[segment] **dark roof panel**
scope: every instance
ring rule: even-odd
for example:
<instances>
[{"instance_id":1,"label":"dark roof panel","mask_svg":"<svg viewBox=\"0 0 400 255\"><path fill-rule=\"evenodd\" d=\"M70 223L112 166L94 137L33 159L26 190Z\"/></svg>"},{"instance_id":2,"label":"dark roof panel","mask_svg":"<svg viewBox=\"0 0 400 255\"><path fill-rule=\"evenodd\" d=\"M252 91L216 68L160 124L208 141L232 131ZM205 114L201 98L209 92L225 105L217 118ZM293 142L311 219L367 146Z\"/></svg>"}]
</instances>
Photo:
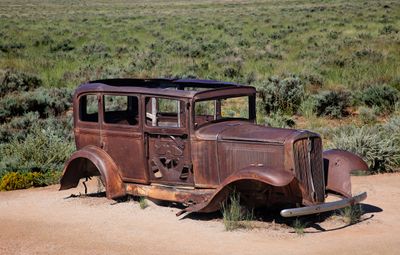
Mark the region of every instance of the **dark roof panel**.
<instances>
[{"instance_id":1,"label":"dark roof panel","mask_svg":"<svg viewBox=\"0 0 400 255\"><path fill-rule=\"evenodd\" d=\"M249 93L255 91L253 87L236 84L228 82L224 82L212 80L182 79L107 79L103 80L91 81L85 84L80 85L76 92L78 94L91 91L136 93L144 94L163 95L168 96L192 98L198 94L204 94L204 92L214 93L213 91L227 90L234 89L237 93L236 89L240 88ZM221 94L226 94L226 92ZM220 92L216 94L222 93Z\"/></svg>"}]
</instances>

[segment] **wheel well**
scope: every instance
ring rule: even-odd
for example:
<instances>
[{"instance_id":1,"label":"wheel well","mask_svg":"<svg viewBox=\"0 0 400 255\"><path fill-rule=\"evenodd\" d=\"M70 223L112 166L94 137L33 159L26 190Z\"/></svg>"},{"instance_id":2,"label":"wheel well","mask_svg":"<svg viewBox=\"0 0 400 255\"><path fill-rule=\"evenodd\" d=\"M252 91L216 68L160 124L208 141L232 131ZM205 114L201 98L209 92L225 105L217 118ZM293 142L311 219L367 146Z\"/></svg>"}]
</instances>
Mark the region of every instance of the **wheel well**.
<instances>
[{"instance_id":1,"label":"wheel well","mask_svg":"<svg viewBox=\"0 0 400 255\"><path fill-rule=\"evenodd\" d=\"M76 187L78 184L80 179L93 176L101 176L104 182L104 178L97 167L90 159L81 157L80 158L76 158L69 162L65 169L62 177L60 182L61 184L60 190L62 190Z\"/></svg>"}]
</instances>

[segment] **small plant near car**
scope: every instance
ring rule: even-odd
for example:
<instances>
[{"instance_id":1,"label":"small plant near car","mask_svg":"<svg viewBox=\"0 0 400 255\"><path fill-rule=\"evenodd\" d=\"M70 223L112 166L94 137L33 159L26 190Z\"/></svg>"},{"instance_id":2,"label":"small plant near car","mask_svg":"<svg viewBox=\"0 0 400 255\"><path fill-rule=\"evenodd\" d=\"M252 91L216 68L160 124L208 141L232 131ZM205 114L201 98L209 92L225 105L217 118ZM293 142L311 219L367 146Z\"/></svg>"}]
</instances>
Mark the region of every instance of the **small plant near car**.
<instances>
[{"instance_id":1,"label":"small plant near car","mask_svg":"<svg viewBox=\"0 0 400 255\"><path fill-rule=\"evenodd\" d=\"M301 236L302 235L304 235L304 230L307 226L307 223L303 222L301 219L297 218L293 221L292 226L293 228L295 233Z\"/></svg>"},{"instance_id":2,"label":"small plant near car","mask_svg":"<svg viewBox=\"0 0 400 255\"><path fill-rule=\"evenodd\" d=\"M223 221L226 231L232 231L239 228L251 228L251 225L249 221L251 221L255 218L252 210L250 211L244 207L240 203L240 194L234 190L227 201L222 204Z\"/></svg>"},{"instance_id":3,"label":"small plant near car","mask_svg":"<svg viewBox=\"0 0 400 255\"><path fill-rule=\"evenodd\" d=\"M139 205L141 209L146 209L148 207L148 203L146 198L141 196L140 198L139 196Z\"/></svg>"},{"instance_id":4,"label":"small plant near car","mask_svg":"<svg viewBox=\"0 0 400 255\"><path fill-rule=\"evenodd\" d=\"M360 204L356 204L358 205L349 206L344 208L339 211L339 216L341 216L344 222L349 225L354 224L360 221L363 214L363 212L362 208Z\"/></svg>"}]
</instances>

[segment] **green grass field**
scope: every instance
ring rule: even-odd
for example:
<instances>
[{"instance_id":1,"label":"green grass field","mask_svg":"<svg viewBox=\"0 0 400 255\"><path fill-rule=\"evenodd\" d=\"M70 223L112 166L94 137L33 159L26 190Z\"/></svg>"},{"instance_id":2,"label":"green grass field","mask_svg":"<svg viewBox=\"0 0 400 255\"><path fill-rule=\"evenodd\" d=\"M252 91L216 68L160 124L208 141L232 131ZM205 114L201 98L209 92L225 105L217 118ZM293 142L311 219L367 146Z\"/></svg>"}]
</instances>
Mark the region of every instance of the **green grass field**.
<instances>
[{"instance_id":1,"label":"green grass field","mask_svg":"<svg viewBox=\"0 0 400 255\"><path fill-rule=\"evenodd\" d=\"M340 87L354 89L365 87L375 83L387 83L399 87L400 77L400 2L395 1L190 1L17 1L0 0L0 69L13 68L37 74L47 87L75 86L80 83L92 79L112 77L173 77L190 76L247 83L257 82L270 76L292 73L304 76L313 85L329 88Z\"/></svg>"},{"instance_id":2,"label":"green grass field","mask_svg":"<svg viewBox=\"0 0 400 255\"><path fill-rule=\"evenodd\" d=\"M314 1L299 0L231 1L130 1L124 0L110 1L0 0L0 83L0 122L0 177L8 171L18 171L17 165L30 158L9 159L14 152L25 148L25 136L39 132L32 128L38 121L40 128L50 128L57 131L54 137L68 137L68 145L72 144L70 116L65 113L70 106L68 102L59 103L79 84L89 80L119 77L190 77L231 81L256 86L265 95L260 98L259 122L279 126L290 126L318 131L327 139L326 146L350 149L368 158L370 165L381 164L375 171L392 171L400 165L400 131L399 103L400 73L400 1L352 1L336 0ZM344 143L348 128L362 140L349 144ZM270 97L278 87L288 88L280 94ZM22 105L27 98L33 100L36 107ZM295 89L298 97L286 99ZM290 107L279 104L282 100L291 102ZM356 133L363 125L368 139L364 133ZM389 155L381 150L392 147ZM63 157L52 168L59 168ZM29 89L6 89L20 86ZM382 139L389 143L377 145ZM366 153L363 146L370 146ZM71 151L67 147L65 157ZM36 91L41 88L50 92ZM268 105L271 100L277 104Z\"/></svg>"}]
</instances>

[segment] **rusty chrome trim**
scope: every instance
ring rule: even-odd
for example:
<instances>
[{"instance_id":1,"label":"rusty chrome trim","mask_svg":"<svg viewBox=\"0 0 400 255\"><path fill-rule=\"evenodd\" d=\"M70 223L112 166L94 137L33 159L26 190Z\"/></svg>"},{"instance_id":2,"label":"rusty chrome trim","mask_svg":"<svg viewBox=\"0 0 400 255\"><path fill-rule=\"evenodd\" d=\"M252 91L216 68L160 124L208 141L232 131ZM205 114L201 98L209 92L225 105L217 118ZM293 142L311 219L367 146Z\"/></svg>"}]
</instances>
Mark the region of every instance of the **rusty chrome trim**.
<instances>
[{"instance_id":1,"label":"rusty chrome trim","mask_svg":"<svg viewBox=\"0 0 400 255\"><path fill-rule=\"evenodd\" d=\"M300 216L319 213L330 211L338 209L358 203L359 203L367 198L367 194L368 193L364 192L359 194L352 197L336 201L324 203L316 205L304 207L296 208L285 209L280 212L281 217L291 217Z\"/></svg>"}]
</instances>

